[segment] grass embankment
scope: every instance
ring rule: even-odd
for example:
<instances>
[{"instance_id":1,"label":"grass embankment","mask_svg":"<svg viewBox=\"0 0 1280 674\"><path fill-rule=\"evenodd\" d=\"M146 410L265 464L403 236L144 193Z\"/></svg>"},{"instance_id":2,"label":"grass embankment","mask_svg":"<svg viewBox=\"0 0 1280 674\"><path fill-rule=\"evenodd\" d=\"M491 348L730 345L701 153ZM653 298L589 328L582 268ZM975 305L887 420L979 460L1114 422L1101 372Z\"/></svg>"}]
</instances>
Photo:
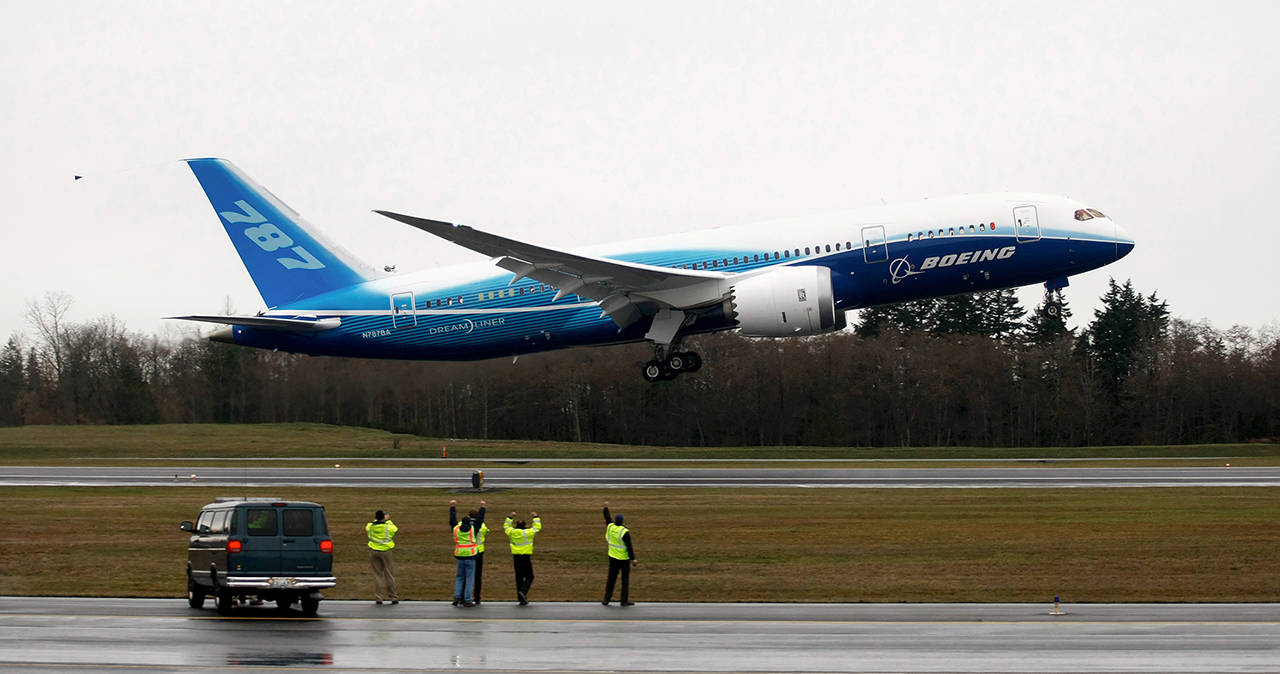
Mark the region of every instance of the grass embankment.
<instances>
[{"instance_id":1,"label":"grass embankment","mask_svg":"<svg viewBox=\"0 0 1280 674\"><path fill-rule=\"evenodd\" d=\"M514 490L487 494L491 526L497 528L506 512L538 509L547 526L536 542L534 600L598 601L604 584L605 550L599 506L607 498L633 529L641 565L633 576L633 596L640 601L783 601L806 602L1049 601L1056 593L1068 602L1280 601L1280 493L1269 488L1177 489L845 490L735 489L596 490ZM179 520L194 518L200 505L236 490L221 488L32 488L5 488L0 503L0 595L181 596L187 536L176 529ZM400 528L396 561L402 597L443 600L451 595L454 568L447 529L447 502L454 497L467 507L481 495L448 493L444 490L274 489L250 493L313 500L327 505L340 583L330 598L368 598L372 589L362 527L376 507L389 510ZM494 531L487 556L485 596L492 600L513 600L510 559L502 534Z\"/></svg>"},{"instance_id":2,"label":"grass embankment","mask_svg":"<svg viewBox=\"0 0 1280 674\"><path fill-rule=\"evenodd\" d=\"M0 428L0 464L80 464L154 460L162 464L173 458L325 458L340 457L357 460L348 465L440 458L443 447L448 447L448 465L462 460L555 458L589 461L593 459L784 459L797 462L813 459L878 460L928 460L942 462L958 459L982 459L997 463L1014 459L1072 459L1072 465L1142 465L1215 464L1216 460L1197 460L1187 457L1231 457L1237 465L1280 465L1280 445L1264 443L1204 445L1039 448L987 448L965 447L921 448L801 447L721 447L701 448L633 446L584 443L439 439L361 428L299 423L230 425L212 424L124 426L35 426ZM1136 461L1114 462L1115 457L1131 457ZM870 464L866 467L890 467L894 464Z\"/></svg>"}]
</instances>

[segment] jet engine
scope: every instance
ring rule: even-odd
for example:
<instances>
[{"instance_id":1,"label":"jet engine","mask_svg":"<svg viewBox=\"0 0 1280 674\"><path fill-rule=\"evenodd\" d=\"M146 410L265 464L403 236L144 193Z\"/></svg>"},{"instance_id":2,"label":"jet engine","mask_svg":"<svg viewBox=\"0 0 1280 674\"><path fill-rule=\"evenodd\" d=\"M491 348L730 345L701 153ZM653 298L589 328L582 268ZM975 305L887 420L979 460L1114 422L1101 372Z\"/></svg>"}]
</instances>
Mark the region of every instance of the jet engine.
<instances>
[{"instance_id":1,"label":"jet engine","mask_svg":"<svg viewBox=\"0 0 1280 674\"><path fill-rule=\"evenodd\" d=\"M737 321L742 335L758 337L781 337L811 335L842 329L846 324L844 313L835 308L830 268L820 266L788 266L777 268L736 282L732 287L732 316Z\"/></svg>"}]
</instances>

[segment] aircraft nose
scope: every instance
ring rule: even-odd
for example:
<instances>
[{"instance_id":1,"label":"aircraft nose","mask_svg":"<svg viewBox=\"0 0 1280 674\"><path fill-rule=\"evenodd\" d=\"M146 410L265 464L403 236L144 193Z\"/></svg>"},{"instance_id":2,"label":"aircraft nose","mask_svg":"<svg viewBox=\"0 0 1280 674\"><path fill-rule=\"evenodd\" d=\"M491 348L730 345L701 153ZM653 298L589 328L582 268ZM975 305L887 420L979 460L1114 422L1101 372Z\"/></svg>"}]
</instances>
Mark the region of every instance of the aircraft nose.
<instances>
[{"instance_id":1,"label":"aircraft nose","mask_svg":"<svg viewBox=\"0 0 1280 674\"><path fill-rule=\"evenodd\" d=\"M1116 260L1122 258L1131 252L1135 245L1135 241L1131 234L1124 228L1117 224L1113 220L1114 234L1114 239L1116 243Z\"/></svg>"}]
</instances>

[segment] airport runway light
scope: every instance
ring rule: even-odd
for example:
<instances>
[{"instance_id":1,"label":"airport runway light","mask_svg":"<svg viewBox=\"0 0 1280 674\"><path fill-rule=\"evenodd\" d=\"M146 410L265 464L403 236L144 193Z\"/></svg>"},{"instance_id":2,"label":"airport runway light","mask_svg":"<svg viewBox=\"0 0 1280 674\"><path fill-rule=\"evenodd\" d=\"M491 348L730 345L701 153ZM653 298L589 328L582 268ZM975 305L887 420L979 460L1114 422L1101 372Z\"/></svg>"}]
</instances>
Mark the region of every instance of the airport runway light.
<instances>
[{"instance_id":1,"label":"airport runway light","mask_svg":"<svg viewBox=\"0 0 1280 674\"><path fill-rule=\"evenodd\" d=\"M1053 600L1054 606L1053 610L1048 614L1053 615L1064 615L1065 613L1060 610L1060 597L1057 595L1055 595Z\"/></svg>"}]
</instances>

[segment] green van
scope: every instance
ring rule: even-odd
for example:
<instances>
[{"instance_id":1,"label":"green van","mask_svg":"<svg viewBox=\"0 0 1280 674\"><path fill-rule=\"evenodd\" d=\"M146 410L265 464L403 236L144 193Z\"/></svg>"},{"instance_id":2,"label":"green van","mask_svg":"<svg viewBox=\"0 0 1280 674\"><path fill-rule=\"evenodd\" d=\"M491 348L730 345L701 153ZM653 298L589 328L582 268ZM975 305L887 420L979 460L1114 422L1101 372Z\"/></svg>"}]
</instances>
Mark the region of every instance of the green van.
<instances>
[{"instance_id":1,"label":"green van","mask_svg":"<svg viewBox=\"0 0 1280 674\"><path fill-rule=\"evenodd\" d=\"M203 507L196 522L183 521L179 529L191 534L188 550L187 576L189 605L194 608L203 607L206 596L214 596L219 613L229 612L237 601L252 598L276 602L282 610L299 602L304 613L314 616L322 597L320 590L337 585L332 572L333 550L323 506L312 502L259 498L219 498Z\"/></svg>"}]
</instances>

